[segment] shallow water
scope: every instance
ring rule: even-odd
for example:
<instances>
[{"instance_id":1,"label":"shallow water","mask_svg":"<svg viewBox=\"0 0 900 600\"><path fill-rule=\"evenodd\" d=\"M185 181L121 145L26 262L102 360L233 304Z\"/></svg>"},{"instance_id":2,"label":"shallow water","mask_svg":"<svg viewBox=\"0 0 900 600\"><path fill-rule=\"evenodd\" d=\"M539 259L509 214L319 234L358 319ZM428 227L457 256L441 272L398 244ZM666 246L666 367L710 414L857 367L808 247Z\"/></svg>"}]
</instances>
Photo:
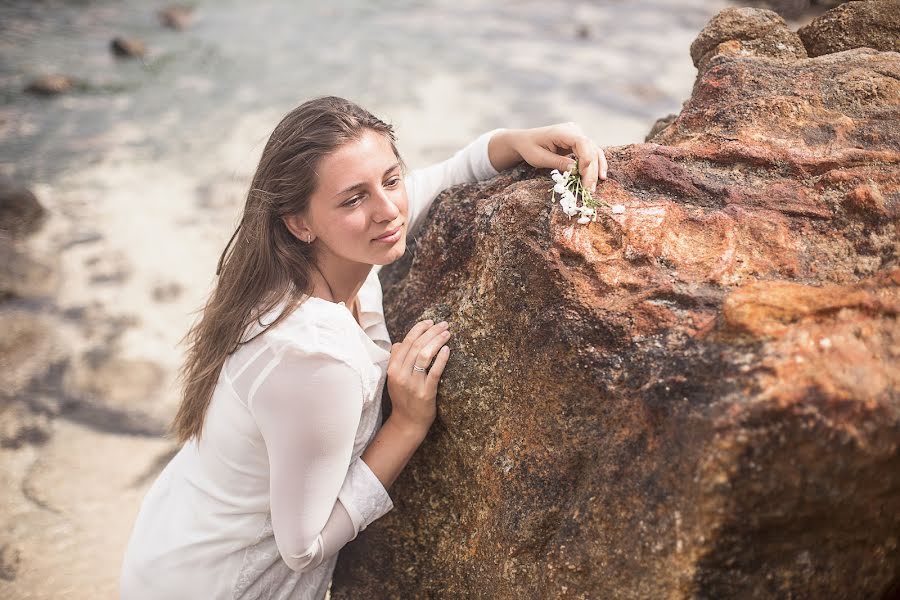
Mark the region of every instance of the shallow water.
<instances>
[{"instance_id":1,"label":"shallow water","mask_svg":"<svg viewBox=\"0 0 900 600\"><path fill-rule=\"evenodd\" d=\"M281 115L312 95L333 94L352 98L397 127L402 150L414 161L440 159L478 132L498 126L529 127L576 119L601 146L641 141L655 118L677 111L690 92L694 71L687 51L690 42L709 17L727 4L723 0L660 0L605 2L485 2L469 0L322 3L276 0L247 3L230 0L199 2L194 25L179 33L160 26L155 15L157 3L102 0L74 2L0 2L0 86L5 104L0 169L27 181L50 181L63 170L82 168L114 148L142 161L177 157L196 165L241 120L255 114L266 114L251 142L267 136ZM20 91L31 77L54 71L84 79L89 89L57 98L36 98ZM145 40L149 52L143 60L116 59L109 50L109 41L118 34ZM578 24L590 28L586 40L575 35Z\"/></svg>"}]
</instances>

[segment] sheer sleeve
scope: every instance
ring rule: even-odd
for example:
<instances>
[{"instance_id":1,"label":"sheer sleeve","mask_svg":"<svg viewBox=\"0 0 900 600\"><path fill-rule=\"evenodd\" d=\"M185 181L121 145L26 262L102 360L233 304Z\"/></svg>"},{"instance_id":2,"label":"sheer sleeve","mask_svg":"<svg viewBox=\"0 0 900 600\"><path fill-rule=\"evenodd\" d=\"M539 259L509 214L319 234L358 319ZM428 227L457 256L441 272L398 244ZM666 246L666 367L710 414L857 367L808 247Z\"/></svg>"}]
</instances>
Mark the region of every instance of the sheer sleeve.
<instances>
[{"instance_id":1,"label":"sheer sleeve","mask_svg":"<svg viewBox=\"0 0 900 600\"><path fill-rule=\"evenodd\" d=\"M458 151L451 157L443 161L424 168L413 170L404 178L409 202L407 236L413 233L437 196L444 190L454 185L488 179L498 174L488 157L488 144L492 136L505 128L497 128L482 134L472 142Z\"/></svg>"},{"instance_id":2,"label":"sheer sleeve","mask_svg":"<svg viewBox=\"0 0 900 600\"><path fill-rule=\"evenodd\" d=\"M360 419L364 393L360 372L349 363L325 353L311 353L289 346L279 351L260 373L250 390L248 405L260 429L268 453L270 476L270 506L273 532L279 552L288 566L295 571L309 571L335 553L369 524L392 509L393 504L385 488L360 457L352 458L356 432Z\"/></svg>"}]
</instances>

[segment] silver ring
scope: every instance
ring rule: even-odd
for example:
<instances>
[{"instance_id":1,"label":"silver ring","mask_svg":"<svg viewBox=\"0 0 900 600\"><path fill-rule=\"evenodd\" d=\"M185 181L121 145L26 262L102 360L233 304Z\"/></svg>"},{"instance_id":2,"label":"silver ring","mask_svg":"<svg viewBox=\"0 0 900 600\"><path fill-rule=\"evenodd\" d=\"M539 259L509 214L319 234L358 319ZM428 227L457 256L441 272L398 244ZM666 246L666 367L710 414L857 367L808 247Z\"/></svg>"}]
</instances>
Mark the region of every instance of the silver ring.
<instances>
[{"instance_id":1,"label":"silver ring","mask_svg":"<svg viewBox=\"0 0 900 600\"><path fill-rule=\"evenodd\" d=\"M426 372L426 368L420 367L419 366L414 364L413 366L413 370L416 371L422 372Z\"/></svg>"}]
</instances>

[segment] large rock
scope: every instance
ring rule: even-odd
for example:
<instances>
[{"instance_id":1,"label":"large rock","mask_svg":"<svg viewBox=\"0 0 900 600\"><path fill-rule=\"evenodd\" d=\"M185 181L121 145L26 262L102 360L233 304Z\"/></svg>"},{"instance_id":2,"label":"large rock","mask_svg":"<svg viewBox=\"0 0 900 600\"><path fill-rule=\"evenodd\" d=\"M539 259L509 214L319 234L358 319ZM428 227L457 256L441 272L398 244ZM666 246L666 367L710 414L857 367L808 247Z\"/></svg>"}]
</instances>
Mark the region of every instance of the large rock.
<instances>
[{"instance_id":1,"label":"large rock","mask_svg":"<svg viewBox=\"0 0 900 600\"><path fill-rule=\"evenodd\" d=\"M578 225L550 201L548 172L522 165L484 183L459 186L439 197L407 258L382 270L388 328L398 340L418 319L447 318L454 326L453 352L439 388L438 417L426 440L390 491L396 507L340 552L332 598L889 598L900 589L900 128L900 55L859 49L810 60L721 54L702 74L680 116L649 143L606 149L610 178L598 188L603 200L628 207L586 226Z\"/></svg>"},{"instance_id":2,"label":"large rock","mask_svg":"<svg viewBox=\"0 0 900 600\"><path fill-rule=\"evenodd\" d=\"M797 31L810 56L818 56L861 47L866 47L884 51L900 52L900 0L867 0L844 4L825 13Z\"/></svg>"}]
</instances>

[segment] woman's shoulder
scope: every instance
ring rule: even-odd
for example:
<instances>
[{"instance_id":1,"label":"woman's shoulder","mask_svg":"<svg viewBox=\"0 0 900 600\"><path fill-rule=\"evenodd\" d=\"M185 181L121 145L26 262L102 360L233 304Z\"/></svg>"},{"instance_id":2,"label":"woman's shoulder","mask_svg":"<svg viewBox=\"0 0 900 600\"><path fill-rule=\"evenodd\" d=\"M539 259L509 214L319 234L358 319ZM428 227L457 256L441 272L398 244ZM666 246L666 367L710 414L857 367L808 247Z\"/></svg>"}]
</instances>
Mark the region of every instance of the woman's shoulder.
<instances>
[{"instance_id":1,"label":"woman's shoulder","mask_svg":"<svg viewBox=\"0 0 900 600\"><path fill-rule=\"evenodd\" d=\"M248 352L254 353L252 347L262 343L276 353L288 352L312 354L326 354L347 362L352 362L355 355L353 341L358 337L353 330L353 316L344 306L315 296L309 296L293 307L289 306L287 301L283 301L252 323L244 337ZM279 322L275 322L284 310L288 312Z\"/></svg>"}]
</instances>

